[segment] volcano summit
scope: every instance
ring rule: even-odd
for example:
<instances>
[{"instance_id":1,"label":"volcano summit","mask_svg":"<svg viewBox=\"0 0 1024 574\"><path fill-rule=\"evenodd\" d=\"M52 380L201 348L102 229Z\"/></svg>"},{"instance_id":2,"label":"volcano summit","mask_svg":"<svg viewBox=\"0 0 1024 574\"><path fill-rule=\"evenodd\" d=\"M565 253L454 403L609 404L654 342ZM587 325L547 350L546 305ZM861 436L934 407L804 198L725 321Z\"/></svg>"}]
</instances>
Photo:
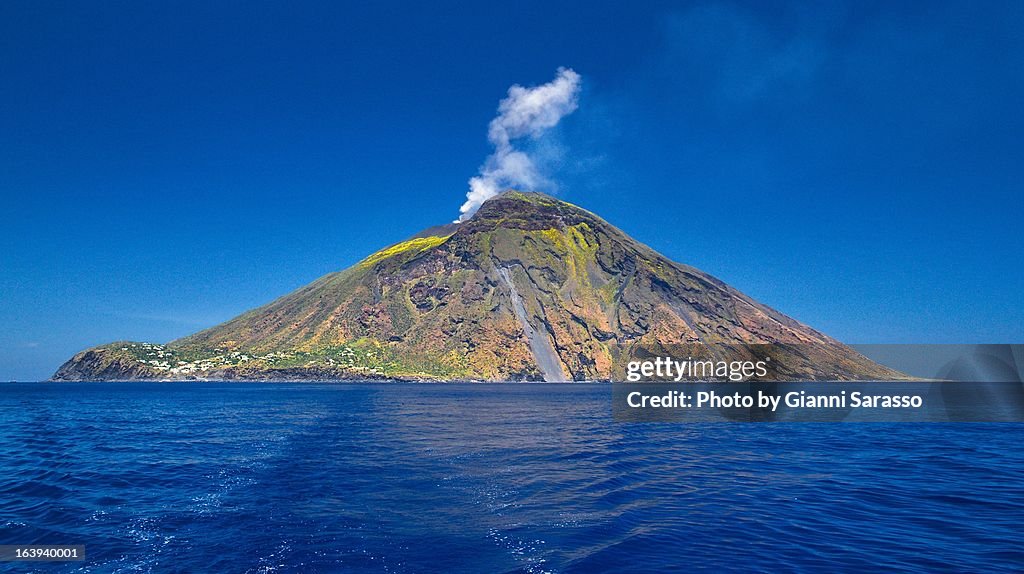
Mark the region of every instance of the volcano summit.
<instances>
[{"instance_id":1,"label":"volcano summit","mask_svg":"<svg viewBox=\"0 0 1024 574\"><path fill-rule=\"evenodd\" d=\"M670 261L588 211L543 194L509 191L489 200L466 222L435 227L373 254L348 269L325 276L296 291L224 323L165 345L119 342L84 350L60 367L51 380L317 380L382 379L522 381L625 380L626 358L670 353L673 346L731 348L762 344L790 348L788 366L777 374L786 379L846 380L903 378L897 373L874 363L839 342L752 299L700 270Z\"/></svg>"}]
</instances>

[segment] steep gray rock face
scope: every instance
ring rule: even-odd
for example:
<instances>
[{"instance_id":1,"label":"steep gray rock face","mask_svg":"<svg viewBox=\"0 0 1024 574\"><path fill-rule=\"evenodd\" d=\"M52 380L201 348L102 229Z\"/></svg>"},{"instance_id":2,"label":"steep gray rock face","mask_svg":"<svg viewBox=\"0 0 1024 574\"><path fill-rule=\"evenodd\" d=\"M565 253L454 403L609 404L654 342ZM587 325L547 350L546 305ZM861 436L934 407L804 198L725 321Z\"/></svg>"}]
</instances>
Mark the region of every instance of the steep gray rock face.
<instances>
[{"instance_id":1,"label":"steep gray rock face","mask_svg":"<svg viewBox=\"0 0 1024 574\"><path fill-rule=\"evenodd\" d=\"M496 270L509 291L512 307L528 341L533 356L546 382L563 382L568 380L562 368L561 361L550 340L550 335L546 328L541 332L534 328L530 323L523 300L516 287L508 268L501 267Z\"/></svg>"}]
</instances>

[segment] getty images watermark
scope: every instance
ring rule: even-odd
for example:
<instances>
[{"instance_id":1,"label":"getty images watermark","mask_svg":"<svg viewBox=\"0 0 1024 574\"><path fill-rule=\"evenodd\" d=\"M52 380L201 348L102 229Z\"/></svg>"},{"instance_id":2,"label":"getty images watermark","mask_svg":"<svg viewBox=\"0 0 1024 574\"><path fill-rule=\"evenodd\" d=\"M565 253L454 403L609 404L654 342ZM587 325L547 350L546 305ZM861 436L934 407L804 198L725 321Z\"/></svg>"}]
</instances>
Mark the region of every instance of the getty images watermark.
<instances>
[{"instance_id":1,"label":"getty images watermark","mask_svg":"<svg viewBox=\"0 0 1024 574\"><path fill-rule=\"evenodd\" d=\"M626 381L631 382L653 379L664 381L680 382L686 380L697 380L704 381L717 379L737 382L767 376L770 357L760 360L731 361L687 358L683 360L660 356L652 360L639 360L631 361L627 364Z\"/></svg>"}]
</instances>

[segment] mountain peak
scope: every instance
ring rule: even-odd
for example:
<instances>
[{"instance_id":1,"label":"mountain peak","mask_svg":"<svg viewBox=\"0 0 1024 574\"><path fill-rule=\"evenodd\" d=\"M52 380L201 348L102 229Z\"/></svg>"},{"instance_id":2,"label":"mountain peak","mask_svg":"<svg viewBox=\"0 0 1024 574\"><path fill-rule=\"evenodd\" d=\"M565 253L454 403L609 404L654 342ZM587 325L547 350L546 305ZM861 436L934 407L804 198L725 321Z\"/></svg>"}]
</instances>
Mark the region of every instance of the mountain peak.
<instances>
[{"instance_id":1,"label":"mountain peak","mask_svg":"<svg viewBox=\"0 0 1024 574\"><path fill-rule=\"evenodd\" d=\"M459 225L457 232L461 234L489 231L499 228L517 229L527 231L550 229L560 229L585 222L608 225L593 214L577 206L543 193L509 190L487 200L471 218Z\"/></svg>"},{"instance_id":2,"label":"mountain peak","mask_svg":"<svg viewBox=\"0 0 1024 574\"><path fill-rule=\"evenodd\" d=\"M499 193L495 197L488 199L503 198L512 199L530 202L545 201L550 201L554 202L561 201L553 196L543 192L527 190L521 190L513 188L509 188Z\"/></svg>"},{"instance_id":3,"label":"mountain peak","mask_svg":"<svg viewBox=\"0 0 1024 574\"><path fill-rule=\"evenodd\" d=\"M489 204L493 209L495 205L501 205L507 208L530 208L537 209L566 207L580 209L571 204L546 193L535 191L525 191L513 189L508 189L489 199L482 204L481 209Z\"/></svg>"},{"instance_id":4,"label":"mountain peak","mask_svg":"<svg viewBox=\"0 0 1024 574\"><path fill-rule=\"evenodd\" d=\"M585 212L580 208L542 192L524 191L509 189L498 194L482 203L481 207L466 221L436 225L423 230L410 237L405 241L431 237L448 237L460 231L464 234L484 230L489 230L501 225L510 223L522 229L535 229L550 228L560 223L559 214L576 211Z\"/></svg>"}]
</instances>

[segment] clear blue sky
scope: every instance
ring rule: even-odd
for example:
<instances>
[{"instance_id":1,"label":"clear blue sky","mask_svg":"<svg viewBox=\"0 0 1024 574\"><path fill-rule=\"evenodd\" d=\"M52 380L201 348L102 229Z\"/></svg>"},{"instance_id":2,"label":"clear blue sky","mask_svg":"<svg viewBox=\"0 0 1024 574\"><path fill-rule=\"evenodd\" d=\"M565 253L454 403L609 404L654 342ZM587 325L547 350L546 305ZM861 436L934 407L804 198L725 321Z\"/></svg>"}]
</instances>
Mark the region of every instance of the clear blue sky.
<instances>
[{"instance_id":1,"label":"clear blue sky","mask_svg":"<svg viewBox=\"0 0 1024 574\"><path fill-rule=\"evenodd\" d=\"M853 2L824 6L770 2L626 3L462 3L46 2L33 0L0 4L0 216L0 379L40 379L81 348L120 339L164 342L230 318L427 227L454 219L471 177L489 152L486 127L509 85L547 83L559 66L571 67L584 78L578 109L556 129L565 157L554 173L560 197L590 209L675 260L702 268L768 304L846 342L1024 342L1024 143L1024 2Z\"/></svg>"}]
</instances>

